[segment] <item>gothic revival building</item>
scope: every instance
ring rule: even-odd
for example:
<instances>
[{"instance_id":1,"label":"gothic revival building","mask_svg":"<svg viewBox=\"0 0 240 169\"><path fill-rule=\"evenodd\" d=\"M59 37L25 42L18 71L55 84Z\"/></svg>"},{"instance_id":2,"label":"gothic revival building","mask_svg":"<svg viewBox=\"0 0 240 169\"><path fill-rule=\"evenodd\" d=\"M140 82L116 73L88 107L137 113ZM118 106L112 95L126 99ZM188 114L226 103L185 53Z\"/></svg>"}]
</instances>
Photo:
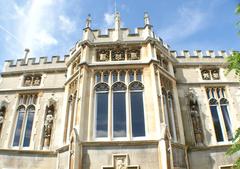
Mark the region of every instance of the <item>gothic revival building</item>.
<instances>
[{"instance_id":1,"label":"gothic revival building","mask_svg":"<svg viewBox=\"0 0 240 169\"><path fill-rule=\"evenodd\" d=\"M107 34L103 35L100 31L91 29L91 17L87 17L86 26L83 30L83 37L81 41L77 42L68 55L62 61L56 55L49 60L45 58L36 59L32 58L6 61L1 75L0 86L0 169L7 169L163 169L230 169L239 154L231 157L225 155L226 150L231 146L234 133L239 126L240 120L240 89L239 80L233 72L225 74L226 63L225 59L230 53L223 51L218 52L212 51L203 52L197 50L192 53L187 51L180 53L173 51L155 35L147 13L144 16L144 27L137 28L135 33L131 33L129 29L121 27L120 14L115 12L115 29L108 29Z\"/></svg>"}]
</instances>

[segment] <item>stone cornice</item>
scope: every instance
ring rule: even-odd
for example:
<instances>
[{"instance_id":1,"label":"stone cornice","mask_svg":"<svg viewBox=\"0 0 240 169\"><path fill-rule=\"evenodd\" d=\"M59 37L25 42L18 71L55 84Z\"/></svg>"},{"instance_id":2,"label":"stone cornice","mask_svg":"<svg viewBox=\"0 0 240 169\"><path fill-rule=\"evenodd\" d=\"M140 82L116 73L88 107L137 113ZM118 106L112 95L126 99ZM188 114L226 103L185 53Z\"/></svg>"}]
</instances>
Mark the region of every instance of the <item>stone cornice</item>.
<instances>
[{"instance_id":1,"label":"stone cornice","mask_svg":"<svg viewBox=\"0 0 240 169\"><path fill-rule=\"evenodd\" d=\"M12 71L4 72L0 73L0 75L4 77L4 76L8 76L19 75L27 73L55 73L57 72L62 73L67 71L67 68L46 68L44 69L39 69L23 70Z\"/></svg>"},{"instance_id":2,"label":"stone cornice","mask_svg":"<svg viewBox=\"0 0 240 169\"><path fill-rule=\"evenodd\" d=\"M64 92L64 87L60 87L56 88L25 88L11 89L0 89L0 93L9 92L14 92L12 93L19 92L26 92L24 93L29 92L44 91L60 91Z\"/></svg>"},{"instance_id":3,"label":"stone cornice","mask_svg":"<svg viewBox=\"0 0 240 169\"><path fill-rule=\"evenodd\" d=\"M26 154L35 155L39 155L50 156L57 157L57 153L55 151L43 150L25 150L9 149L0 149L0 154L6 153L9 154Z\"/></svg>"}]
</instances>

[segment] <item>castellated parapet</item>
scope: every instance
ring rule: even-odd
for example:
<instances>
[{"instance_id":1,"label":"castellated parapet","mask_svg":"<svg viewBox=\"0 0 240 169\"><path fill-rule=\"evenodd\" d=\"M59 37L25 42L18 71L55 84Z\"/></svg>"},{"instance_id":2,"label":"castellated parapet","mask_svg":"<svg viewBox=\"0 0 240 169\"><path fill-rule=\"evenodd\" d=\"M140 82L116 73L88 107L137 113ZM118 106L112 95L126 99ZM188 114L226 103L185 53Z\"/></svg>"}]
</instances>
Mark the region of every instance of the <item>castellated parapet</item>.
<instances>
[{"instance_id":1,"label":"castellated parapet","mask_svg":"<svg viewBox=\"0 0 240 169\"><path fill-rule=\"evenodd\" d=\"M225 51L223 50L219 51L209 50L205 51L199 50L190 51L186 50L183 50L179 52L175 51L171 51L172 56L176 57L174 58L180 58L178 59L185 58L225 58L231 55L232 55L233 51Z\"/></svg>"},{"instance_id":2,"label":"castellated parapet","mask_svg":"<svg viewBox=\"0 0 240 169\"><path fill-rule=\"evenodd\" d=\"M66 63L68 60L69 56L67 55L66 54L62 60L60 57L61 56L52 56L51 58L45 57L40 57L39 60L36 58L29 58L25 60L24 59L10 60L6 60L4 64L4 67L2 71L3 73L8 72L23 72L41 70L45 70L52 71L60 69L66 69Z\"/></svg>"}]
</instances>

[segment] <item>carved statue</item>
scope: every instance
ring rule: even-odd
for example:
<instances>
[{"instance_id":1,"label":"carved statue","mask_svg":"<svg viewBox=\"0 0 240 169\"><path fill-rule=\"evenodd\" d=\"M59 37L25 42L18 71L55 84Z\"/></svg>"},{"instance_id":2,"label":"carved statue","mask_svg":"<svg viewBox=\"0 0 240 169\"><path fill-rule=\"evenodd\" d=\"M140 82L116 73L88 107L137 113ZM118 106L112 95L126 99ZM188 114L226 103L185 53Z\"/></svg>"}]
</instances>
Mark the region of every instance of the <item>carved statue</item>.
<instances>
[{"instance_id":1,"label":"carved statue","mask_svg":"<svg viewBox=\"0 0 240 169\"><path fill-rule=\"evenodd\" d=\"M214 80L218 80L220 77L219 78L219 74L218 70L213 70L212 72L212 76Z\"/></svg>"},{"instance_id":2,"label":"carved statue","mask_svg":"<svg viewBox=\"0 0 240 169\"><path fill-rule=\"evenodd\" d=\"M196 144L198 145L202 145L203 143L203 136L201 122L200 115L197 109L196 105L192 105L191 108L191 115L193 127L195 138Z\"/></svg>"},{"instance_id":3,"label":"carved statue","mask_svg":"<svg viewBox=\"0 0 240 169\"><path fill-rule=\"evenodd\" d=\"M38 77L35 77L34 80L33 85L35 86L39 86L40 84L40 80L41 82L40 77L36 76Z\"/></svg>"},{"instance_id":4,"label":"carved statue","mask_svg":"<svg viewBox=\"0 0 240 169\"><path fill-rule=\"evenodd\" d=\"M26 86L30 86L32 81L31 77L26 77L25 81L24 82L25 87Z\"/></svg>"},{"instance_id":5,"label":"carved statue","mask_svg":"<svg viewBox=\"0 0 240 169\"><path fill-rule=\"evenodd\" d=\"M193 128L195 140L196 145L203 145L203 133L201 121L201 116L200 118L198 103L196 95L192 89L191 88L189 93L188 93L190 109L190 113L192 121Z\"/></svg>"},{"instance_id":6,"label":"carved statue","mask_svg":"<svg viewBox=\"0 0 240 169\"><path fill-rule=\"evenodd\" d=\"M0 128L2 126L4 119L4 112L0 111Z\"/></svg>"},{"instance_id":7,"label":"carved statue","mask_svg":"<svg viewBox=\"0 0 240 169\"><path fill-rule=\"evenodd\" d=\"M210 80L210 76L209 71L205 70L202 71L202 76L203 80Z\"/></svg>"},{"instance_id":8,"label":"carved statue","mask_svg":"<svg viewBox=\"0 0 240 169\"><path fill-rule=\"evenodd\" d=\"M117 158L116 161L116 169L126 169L126 166L124 162L126 160L123 158Z\"/></svg>"},{"instance_id":9,"label":"carved statue","mask_svg":"<svg viewBox=\"0 0 240 169\"><path fill-rule=\"evenodd\" d=\"M53 114L54 113L52 108L51 110L51 105L50 107L47 107L47 113L44 124L44 147L48 147L50 145L51 131L52 133L53 119L54 119Z\"/></svg>"}]
</instances>

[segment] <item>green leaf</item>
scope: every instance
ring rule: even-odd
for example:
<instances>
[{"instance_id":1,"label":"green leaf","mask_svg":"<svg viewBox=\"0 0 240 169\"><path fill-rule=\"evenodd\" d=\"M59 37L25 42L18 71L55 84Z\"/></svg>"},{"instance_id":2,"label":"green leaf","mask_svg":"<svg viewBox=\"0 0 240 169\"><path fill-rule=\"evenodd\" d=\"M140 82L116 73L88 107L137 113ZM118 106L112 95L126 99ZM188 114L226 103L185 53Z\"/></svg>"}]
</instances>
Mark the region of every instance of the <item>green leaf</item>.
<instances>
[{"instance_id":1,"label":"green leaf","mask_svg":"<svg viewBox=\"0 0 240 169\"><path fill-rule=\"evenodd\" d=\"M240 14L240 4L238 4L236 9L236 13L239 14Z\"/></svg>"}]
</instances>

